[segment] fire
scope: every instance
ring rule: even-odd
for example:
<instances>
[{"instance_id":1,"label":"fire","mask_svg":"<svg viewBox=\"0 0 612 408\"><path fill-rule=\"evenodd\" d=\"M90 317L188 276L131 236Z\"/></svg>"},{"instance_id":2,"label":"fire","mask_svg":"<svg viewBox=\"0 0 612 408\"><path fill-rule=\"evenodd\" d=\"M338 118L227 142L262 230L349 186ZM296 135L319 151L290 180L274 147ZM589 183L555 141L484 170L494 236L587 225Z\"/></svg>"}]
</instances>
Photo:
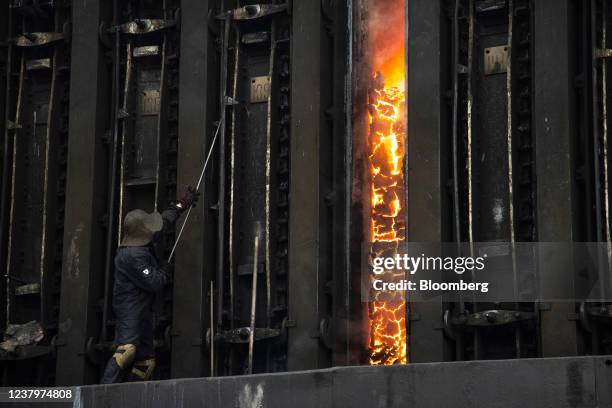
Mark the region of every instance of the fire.
<instances>
[{"instance_id":1,"label":"fire","mask_svg":"<svg viewBox=\"0 0 612 408\"><path fill-rule=\"evenodd\" d=\"M397 245L405 240L404 206L402 200L405 194L403 169L405 129L402 113L405 102L404 93L396 88L383 88L382 83L382 76L378 73L374 82L379 84L379 89L373 89L370 94L370 113L369 160L371 184L371 240L376 257L384 255L378 251L397 250ZM395 298L373 301L369 306L369 355L370 365L407 363L406 340L405 300L401 294L396 294Z\"/></svg>"},{"instance_id":2,"label":"fire","mask_svg":"<svg viewBox=\"0 0 612 408\"><path fill-rule=\"evenodd\" d=\"M393 256L388 252L397 252L398 245L405 240L405 184L403 167L405 151L405 93L404 89L405 75L404 7L403 1L397 0L376 1L371 0L370 39L373 67L376 72L372 79L372 85L369 95L369 169L371 185L371 209L370 213L372 256ZM400 291L396 295L384 294L385 298L375 300L369 304L368 312L369 322L369 362L373 365L407 364L406 300Z\"/></svg>"}]
</instances>

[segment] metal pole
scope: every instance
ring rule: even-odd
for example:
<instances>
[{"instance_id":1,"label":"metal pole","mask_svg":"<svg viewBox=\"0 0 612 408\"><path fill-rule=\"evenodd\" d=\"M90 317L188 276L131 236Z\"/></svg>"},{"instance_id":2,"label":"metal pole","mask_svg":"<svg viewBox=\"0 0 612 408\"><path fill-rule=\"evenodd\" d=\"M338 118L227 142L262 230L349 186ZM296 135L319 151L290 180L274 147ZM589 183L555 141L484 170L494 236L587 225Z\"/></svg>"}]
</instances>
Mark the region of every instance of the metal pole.
<instances>
[{"instance_id":1,"label":"metal pole","mask_svg":"<svg viewBox=\"0 0 612 408\"><path fill-rule=\"evenodd\" d=\"M473 220L474 202L473 197L474 193L473 184L473 138L472 117L474 97L473 90L472 76L474 68L474 46L475 36L474 32L475 28L474 19L474 0L469 0L469 23L468 56L467 91L468 95L467 118L467 147L468 151L467 155L468 185L468 239L470 250L470 256L474 258L474 245ZM479 359L481 344L481 331L475 330L473 339L474 359ZM477 302L473 302L472 306L473 312L477 312L479 307ZM474 269L472 272L472 280L476 282L476 275Z\"/></svg>"},{"instance_id":2,"label":"metal pole","mask_svg":"<svg viewBox=\"0 0 612 408\"><path fill-rule=\"evenodd\" d=\"M519 310L520 305L518 301L518 272L516 262L515 232L514 191L513 156L513 94L512 90L513 53L514 9L514 5L513 0L509 0L508 6L509 12L508 16L509 20L508 39L508 55L507 84L507 143L508 165L509 220L510 228L510 240L512 261L513 281L513 290L515 310ZM521 335L521 328L519 323L515 328L515 347L516 357L520 358L522 354Z\"/></svg>"},{"instance_id":3,"label":"metal pole","mask_svg":"<svg viewBox=\"0 0 612 408\"><path fill-rule=\"evenodd\" d=\"M210 301L210 377L214 376L215 372L215 366L214 359L215 355L214 348L215 342L214 319L214 283L211 279L210 286L210 297L209 295Z\"/></svg>"},{"instance_id":4,"label":"metal pole","mask_svg":"<svg viewBox=\"0 0 612 408\"><path fill-rule=\"evenodd\" d=\"M114 76L113 80L114 84L113 91L114 116L113 139L111 145L111 164L109 168L109 188L108 193L109 201L109 210L106 243L104 294L103 305L103 315L101 331L101 341L107 341L107 324L110 292L110 281L111 269L113 264L112 259L114 236L114 223L116 206L115 203L117 174L119 125L118 124L120 68L120 31L116 28L115 35ZM115 27L118 27L118 1L114 0L113 23Z\"/></svg>"},{"instance_id":5,"label":"metal pole","mask_svg":"<svg viewBox=\"0 0 612 408\"><path fill-rule=\"evenodd\" d=\"M224 121L223 118L218 124L211 146L208 153L203 167L196 187L196 191L199 191L204 174L210 159L210 157L214 148L218 133ZM180 229L174 245L172 249L171 253L168 259L169 264L173 258L174 254L183 232L186 224L189 218L191 211L193 207L190 207L187 213Z\"/></svg>"},{"instance_id":6,"label":"metal pole","mask_svg":"<svg viewBox=\"0 0 612 408\"><path fill-rule=\"evenodd\" d=\"M217 220L217 287L218 293L217 324L221 325L223 320L224 282L224 268L225 264L224 260L225 250L225 204L226 182L225 161L226 163L226 125L220 127L219 148L219 162ZM228 11L224 20L224 29L221 60L220 87L220 108L221 120L224 121L227 113L227 75L228 49L231 21L231 15Z\"/></svg>"},{"instance_id":7,"label":"metal pole","mask_svg":"<svg viewBox=\"0 0 612 408\"><path fill-rule=\"evenodd\" d=\"M266 285L266 326L270 329L272 316L271 307L271 276L270 243L270 214L271 192L271 169L272 129L272 110L273 94L272 90L274 74L274 69L276 53L276 22L274 19L271 24L270 45L269 76L269 81L270 91L267 102L266 162L265 171L266 177L265 212L265 223L264 227L265 235L265 263ZM267 343L266 358L266 371L269 371L270 355L270 345Z\"/></svg>"},{"instance_id":8,"label":"metal pole","mask_svg":"<svg viewBox=\"0 0 612 408\"><path fill-rule=\"evenodd\" d=\"M257 288L258 260L260 229L260 224L256 222L255 232L253 263L252 293L251 306L250 324L249 337L248 362L247 374L252 374L253 370L253 356L254 340L255 328L256 310Z\"/></svg>"},{"instance_id":9,"label":"metal pole","mask_svg":"<svg viewBox=\"0 0 612 408\"><path fill-rule=\"evenodd\" d=\"M8 193L9 175L10 169L9 164L10 160L11 142L9 127L8 125L12 118L10 118L10 105L11 85L13 57L13 46L10 42L7 48L6 71L6 81L5 90L6 94L5 101L5 120L4 143L2 173L2 178L0 188L0 265L5 265L4 250L6 243L5 235L6 227L6 221L8 210ZM12 17L13 13L9 9L7 31L7 38L12 34ZM10 281L6 278L6 285ZM6 274L10 273L7 269ZM17 131L14 128L12 132Z\"/></svg>"},{"instance_id":10,"label":"metal pole","mask_svg":"<svg viewBox=\"0 0 612 408\"><path fill-rule=\"evenodd\" d=\"M453 94L452 121L452 148L453 154L452 158L453 174L453 217L455 233L454 239L456 243L458 255L460 255L461 249L461 233L459 191L459 157L459 77L460 62L459 55L460 40L459 13L461 0L455 0L453 20ZM459 359L463 359L463 332L457 334L456 351ZM462 315L465 311L465 306L463 296L459 295L459 308Z\"/></svg>"}]
</instances>

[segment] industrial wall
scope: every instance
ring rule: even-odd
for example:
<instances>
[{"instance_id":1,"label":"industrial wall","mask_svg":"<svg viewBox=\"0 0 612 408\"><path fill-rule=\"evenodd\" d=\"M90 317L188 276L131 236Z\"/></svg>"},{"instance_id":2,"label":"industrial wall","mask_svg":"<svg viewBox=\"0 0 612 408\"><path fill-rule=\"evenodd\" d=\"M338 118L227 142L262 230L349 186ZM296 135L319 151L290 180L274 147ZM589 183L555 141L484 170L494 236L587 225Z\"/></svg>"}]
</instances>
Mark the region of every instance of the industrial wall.
<instances>
[{"instance_id":1,"label":"industrial wall","mask_svg":"<svg viewBox=\"0 0 612 408\"><path fill-rule=\"evenodd\" d=\"M372 115L372 94L390 95L373 80L378 43L402 41L401 73L405 85L399 117L402 178L402 240L418 242L611 242L607 69L612 52L607 33L612 7L607 0L297 0L289 1L155 0L103 1L3 0L0 11L0 150L0 321L5 341L0 347L2 385L71 385L96 383L112 351L115 321L112 309L113 259L121 234L121 220L130 209L162 210L190 185L196 185L210 150L210 165L202 180L200 202L191 212L174 256L173 282L155 300L156 379L268 373L374 363L372 314L360 301L361 244L373 239L364 232L376 206L370 204L367 114ZM477 304L436 301L404 304L401 363L593 355L611 353L610 305L578 302ZM569 300L585 275L570 252L558 264L577 264L572 275L539 284L560 286ZM374 33L372 22L383 4L404 18L387 33ZM177 234L167 234L157 248L160 259L168 258ZM503 276L510 287L523 271ZM537 268L556 267L540 259ZM252 334L254 351L247 347Z\"/></svg>"}]
</instances>

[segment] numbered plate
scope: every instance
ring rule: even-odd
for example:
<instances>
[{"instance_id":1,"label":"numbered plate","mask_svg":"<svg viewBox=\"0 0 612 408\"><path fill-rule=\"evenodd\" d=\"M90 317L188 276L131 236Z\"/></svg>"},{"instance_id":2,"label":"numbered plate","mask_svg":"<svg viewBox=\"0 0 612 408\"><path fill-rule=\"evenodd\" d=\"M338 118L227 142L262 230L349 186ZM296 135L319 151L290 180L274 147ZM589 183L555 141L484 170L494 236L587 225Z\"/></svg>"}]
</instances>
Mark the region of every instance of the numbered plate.
<instances>
[{"instance_id":1,"label":"numbered plate","mask_svg":"<svg viewBox=\"0 0 612 408\"><path fill-rule=\"evenodd\" d=\"M250 103L260 103L267 102L270 94L270 85L271 81L269 76L260 76L256 77L251 77L251 84Z\"/></svg>"}]
</instances>

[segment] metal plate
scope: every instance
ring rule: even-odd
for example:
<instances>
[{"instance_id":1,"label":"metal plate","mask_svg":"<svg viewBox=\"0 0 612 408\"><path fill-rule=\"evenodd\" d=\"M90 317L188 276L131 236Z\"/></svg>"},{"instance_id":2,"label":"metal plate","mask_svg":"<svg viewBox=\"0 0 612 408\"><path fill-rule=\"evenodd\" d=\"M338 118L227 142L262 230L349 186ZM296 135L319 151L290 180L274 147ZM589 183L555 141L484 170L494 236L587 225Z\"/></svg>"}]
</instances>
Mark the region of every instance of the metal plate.
<instances>
[{"instance_id":1,"label":"metal plate","mask_svg":"<svg viewBox=\"0 0 612 408\"><path fill-rule=\"evenodd\" d=\"M491 75L505 73L507 72L509 62L508 55L508 46L504 45L484 49L484 67L485 75Z\"/></svg>"},{"instance_id":2,"label":"metal plate","mask_svg":"<svg viewBox=\"0 0 612 408\"><path fill-rule=\"evenodd\" d=\"M157 90L147 90L139 95L138 102L138 113L143 116L153 115L157 115L159 113L160 101L160 92Z\"/></svg>"},{"instance_id":3,"label":"metal plate","mask_svg":"<svg viewBox=\"0 0 612 408\"><path fill-rule=\"evenodd\" d=\"M41 287L39 283L35 283L31 284L28 284L19 286L15 288L15 292L14 292L16 296L20 296L32 294L36 294L40 293L40 291Z\"/></svg>"},{"instance_id":4,"label":"metal plate","mask_svg":"<svg viewBox=\"0 0 612 408\"><path fill-rule=\"evenodd\" d=\"M250 103L258 103L267 102L270 94L270 76L260 76L251 78L251 82Z\"/></svg>"},{"instance_id":5,"label":"metal plate","mask_svg":"<svg viewBox=\"0 0 612 408\"><path fill-rule=\"evenodd\" d=\"M133 53L133 57L138 57L155 56L159 54L159 46L154 45L156 46L146 46L138 47L134 48Z\"/></svg>"},{"instance_id":6,"label":"metal plate","mask_svg":"<svg viewBox=\"0 0 612 408\"><path fill-rule=\"evenodd\" d=\"M252 44L261 43L269 41L269 33L267 32L256 32L252 33L248 33L243 35L241 40L243 44Z\"/></svg>"},{"instance_id":7,"label":"metal plate","mask_svg":"<svg viewBox=\"0 0 612 408\"><path fill-rule=\"evenodd\" d=\"M41 59L31 60L26 62L26 70L30 71L33 70L46 69L50 69L51 67L51 59L49 58L43 58L45 59Z\"/></svg>"},{"instance_id":8,"label":"metal plate","mask_svg":"<svg viewBox=\"0 0 612 408\"><path fill-rule=\"evenodd\" d=\"M27 35L22 35L15 38L14 42L17 47L34 47L48 44L59 41L65 38L62 33L50 32L34 32Z\"/></svg>"},{"instance_id":9,"label":"metal plate","mask_svg":"<svg viewBox=\"0 0 612 408\"><path fill-rule=\"evenodd\" d=\"M121 31L126 34L145 34L169 28L175 26L176 22L173 20L151 19L137 19L127 23L122 24L120 27Z\"/></svg>"}]
</instances>

